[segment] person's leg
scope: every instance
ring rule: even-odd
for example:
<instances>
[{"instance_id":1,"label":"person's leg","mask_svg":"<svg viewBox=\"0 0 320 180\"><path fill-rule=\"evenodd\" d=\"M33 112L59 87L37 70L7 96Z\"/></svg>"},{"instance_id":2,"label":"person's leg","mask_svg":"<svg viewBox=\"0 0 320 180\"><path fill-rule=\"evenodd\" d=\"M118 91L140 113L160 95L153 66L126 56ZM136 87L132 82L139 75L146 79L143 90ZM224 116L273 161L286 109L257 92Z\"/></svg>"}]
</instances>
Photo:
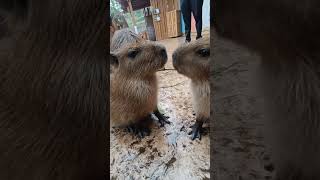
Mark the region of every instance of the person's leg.
<instances>
[{"instance_id":1,"label":"person's leg","mask_svg":"<svg viewBox=\"0 0 320 180\"><path fill-rule=\"evenodd\" d=\"M182 0L181 6L181 10L185 26L185 29L186 41L191 41L191 13L190 0Z\"/></svg>"},{"instance_id":2,"label":"person's leg","mask_svg":"<svg viewBox=\"0 0 320 180\"><path fill-rule=\"evenodd\" d=\"M191 7L194 18L196 22L196 26L197 34L196 39L198 39L202 37L202 12L203 0L190 0L192 1L191 3Z\"/></svg>"}]
</instances>

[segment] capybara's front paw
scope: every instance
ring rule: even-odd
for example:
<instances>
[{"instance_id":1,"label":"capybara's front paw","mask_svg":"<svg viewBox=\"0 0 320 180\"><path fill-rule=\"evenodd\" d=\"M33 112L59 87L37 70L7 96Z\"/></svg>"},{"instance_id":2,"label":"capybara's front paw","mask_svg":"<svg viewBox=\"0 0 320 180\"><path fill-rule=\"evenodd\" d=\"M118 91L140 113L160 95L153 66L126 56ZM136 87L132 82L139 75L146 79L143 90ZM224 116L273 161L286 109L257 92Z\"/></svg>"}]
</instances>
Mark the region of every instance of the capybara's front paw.
<instances>
[{"instance_id":1,"label":"capybara's front paw","mask_svg":"<svg viewBox=\"0 0 320 180\"><path fill-rule=\"evenodd\" d=\"M158 118L160 125L160 127L164 127L165 124L171 124L171 122L166 119L170 118L168 116L164 116L163 114L158 111L160 110L155 110L154 114L156 114L154 115Z\"/></svg>"},{"instance_id":2,"label":"capybara's front paw","mask_svg":"<svg viewBox=\"0 0 320 180\"><path fill-rule=\"evenodd\" d=\"M126 130L129 132L136 135L140 138L144 138L145 136L149 136L151 132L151 131L148 127L144 127L137 124L133 124L128 126L127 125Z\"/></svg>"},{"instance_id":3,"label":"capybara's front paw","mask_svg":"<svg viewBox=\"0 0 320 180\"><path fill-rule=\"evenodd\" d=\"M204 132L204 130L202 126L203 124L203 122L196 121L194 125L191 126L192 130L193 131L189 132L189 135L191 135L191 139L194 140L197 138L199 138L199 140L201 140L201 136Z\"/></svg>"}]
</instances>

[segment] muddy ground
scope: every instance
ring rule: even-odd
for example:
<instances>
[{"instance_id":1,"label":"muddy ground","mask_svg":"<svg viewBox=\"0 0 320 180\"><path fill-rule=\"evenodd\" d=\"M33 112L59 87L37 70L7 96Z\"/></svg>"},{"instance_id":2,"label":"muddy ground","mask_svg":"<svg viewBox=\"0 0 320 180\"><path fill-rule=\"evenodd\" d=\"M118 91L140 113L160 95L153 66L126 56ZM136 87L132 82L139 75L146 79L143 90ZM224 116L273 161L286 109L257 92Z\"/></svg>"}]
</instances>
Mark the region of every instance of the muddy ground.
<instances>
[{"instance_id":1,"label":"muddy ground","mask_svg":"<svg viewBox=\"0 0 320 180\"><path fill-rule=\"evenodd\" d=\"M211 87L212 97L213 121L211 127L213 143L212 149L213 155L214 179L229 180L250 180L271 179L274 173L274 168L270 159L270 155L269 151L265 146L263 134L263 127L264 127L262 106L263 100L257 90L258 76L259 66L260 60L258 56L244 48L229 41L217 38L215 41L213 67L211 70L212 83Z\"/></svg>"},{"instance_id":2,"label":"muddy ground","mask_svg":"<svg viewBox=\"0 0 320 180\"><path fill-rule=\"evenodd\" d=\"M162 112L169 117L171 124L161 128L156 121L150 136L140 140L140 139L119 129L111 129L111 135L110 140L111 144L110 151L111 179L116 179L123 180L128 179L132 180L149 179L154 180L158 179L165 180L195 180L210 179L210 152L209 135L203 136L201 140L192 141L187 133L192 129L188 128L195 122L195 117L193 113L191 101L191 94L189 86L189 79L179 74L173 69L171 55L174 50L179 44L184 42L184 37L163 40L158 43L165 44L169 58L165 68L168 70L157 72L159 83L159 105Z\"/></svg>"}]
</instances>

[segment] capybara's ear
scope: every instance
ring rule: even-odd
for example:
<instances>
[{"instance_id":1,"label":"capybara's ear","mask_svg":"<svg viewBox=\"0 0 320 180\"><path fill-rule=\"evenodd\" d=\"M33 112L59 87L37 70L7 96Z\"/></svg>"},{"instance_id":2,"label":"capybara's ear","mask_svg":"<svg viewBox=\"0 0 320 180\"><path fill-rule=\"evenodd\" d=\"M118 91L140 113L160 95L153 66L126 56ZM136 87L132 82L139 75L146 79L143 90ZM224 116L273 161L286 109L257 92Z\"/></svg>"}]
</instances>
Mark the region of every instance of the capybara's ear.
<instances>
[{"instance_id":1,"label":"capybara's ear","mask_svg":"<svg viewBox=\"0 0 320 180\"><path fill-rule=\"evenodd\" d=\"M112 52L111 51L109 57L110 61L110 65L116 67L119 65L119 61L117 56L116 53Z\"/></svg>"}]
</instances>

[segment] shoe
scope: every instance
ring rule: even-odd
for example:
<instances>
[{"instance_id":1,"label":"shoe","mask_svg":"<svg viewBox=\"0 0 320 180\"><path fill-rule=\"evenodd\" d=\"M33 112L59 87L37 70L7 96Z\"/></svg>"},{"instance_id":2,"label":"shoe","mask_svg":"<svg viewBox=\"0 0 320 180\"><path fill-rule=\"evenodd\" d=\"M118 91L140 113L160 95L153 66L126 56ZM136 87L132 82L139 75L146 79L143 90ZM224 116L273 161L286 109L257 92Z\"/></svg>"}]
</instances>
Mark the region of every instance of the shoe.
<instances>
[{"instance_id":1,"label":"shoe","mask_svg":"<svg viewBox=\"0 0 320 180\"><path fill-rule=\"evenodd\" d=\"M186 38L185 43L188 43L192 40L187 40Z\"/></svg>"},{"instance_id":2,"label":"shoe","mask_svg":"<svg viewBox=\"0 0 320 180\"><path fill-rule=\"evenodd\" d=\"M196 40L202 38L201 34L200 36L198 36L197 35Z\"/></svg>"}]
</instances>

